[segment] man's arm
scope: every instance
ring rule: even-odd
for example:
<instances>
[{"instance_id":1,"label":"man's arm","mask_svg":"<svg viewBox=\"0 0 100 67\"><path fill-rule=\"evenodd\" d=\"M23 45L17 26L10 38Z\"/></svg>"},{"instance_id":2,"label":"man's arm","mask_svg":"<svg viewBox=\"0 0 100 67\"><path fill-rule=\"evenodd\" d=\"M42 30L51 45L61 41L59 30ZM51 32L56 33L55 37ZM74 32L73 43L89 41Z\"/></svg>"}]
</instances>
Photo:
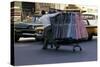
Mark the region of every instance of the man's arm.
<instances>
[{"instance_id":1,"label":"man's arm","mask_svg":"<svg viewBox=\"0 0 100 67\"><path fill-rule=\"evenodd\" d=\"M55 16L59 14L59 12L56 13L50 14L49 13L49 17L51 17Z\"/></svg>"}]
</instances>

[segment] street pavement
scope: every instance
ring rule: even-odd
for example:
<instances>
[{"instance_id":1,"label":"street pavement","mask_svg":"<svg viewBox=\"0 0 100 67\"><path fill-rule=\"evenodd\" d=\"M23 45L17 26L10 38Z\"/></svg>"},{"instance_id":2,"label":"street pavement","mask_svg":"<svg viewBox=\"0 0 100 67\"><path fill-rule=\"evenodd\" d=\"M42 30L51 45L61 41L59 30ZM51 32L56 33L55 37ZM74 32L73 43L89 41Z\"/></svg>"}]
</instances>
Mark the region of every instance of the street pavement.
<instances>
[{"instance_id":1,"label":"street pavement","mask_svg":"<svg viewBox=\"0 0 100 67\"><path fill-rule=\"evenodd\" d=\"M83 51L79 52L81 51L72 52L72 46L64 46L62 45L57 52L55 49L56 48L48 48L47 50L43 50L42 47L43 47L43 43L42 42L38 42L33 39L35 38L25 39L21 38L18 43L17 41L14 45L15 55L15 65L19 66L20 65L32 65L45 64L49 64L62 63L77 62L81 62L92 61L96 61L97 59L97 39L95 36L94 39L91 41L87 41L79 43L80 45L83 49Z\"/></svg>"}]
</instances>

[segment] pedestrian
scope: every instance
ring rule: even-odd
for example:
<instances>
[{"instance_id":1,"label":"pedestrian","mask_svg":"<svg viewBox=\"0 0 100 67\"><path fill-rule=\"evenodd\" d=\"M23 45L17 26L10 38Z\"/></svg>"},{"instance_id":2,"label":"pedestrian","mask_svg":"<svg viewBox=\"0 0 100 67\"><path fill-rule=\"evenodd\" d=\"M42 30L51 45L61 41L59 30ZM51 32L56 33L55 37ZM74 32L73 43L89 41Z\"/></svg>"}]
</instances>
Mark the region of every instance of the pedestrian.
<instances>
[{"instance_id":1,"label":"pedestrian","mask_svg":"<svg viewBox=\"0 0 100 67\"><path fill-rule=\"evenodd\" d=\"M55 15L59 14L59 12L55 13L49 14L46 14L41 17L40 16L39 23L40 21L43 25L44 29L44 33L43 37L46 38L47 36L48 33L49 35L48 30L49 32L51 28L50 24L51 25L50 21L50 17L57 16ZM44 44L43 49L47 48L47 44Z\"/></svg>"}]
</instances>

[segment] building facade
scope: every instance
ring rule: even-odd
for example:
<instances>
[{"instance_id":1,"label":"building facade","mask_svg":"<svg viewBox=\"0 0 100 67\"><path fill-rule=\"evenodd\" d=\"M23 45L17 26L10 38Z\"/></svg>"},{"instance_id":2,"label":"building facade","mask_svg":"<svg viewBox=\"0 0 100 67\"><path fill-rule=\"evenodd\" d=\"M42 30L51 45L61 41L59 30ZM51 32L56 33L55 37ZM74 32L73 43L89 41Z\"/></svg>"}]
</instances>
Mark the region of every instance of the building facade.
<instances>
[{"instance_id":1,"label":"building facade","mask_svg":"<svg viewBox=\"0 0 100 67\"><path fill-rule=\"evenodd\" d=\"M92 12L95 11L93 12L98 11L96 9L92 9L81 6L77 5L79 6L77 6L73 4L63 4L55 3L57 4L53 3L45 3L31 2L24 2L18 1L15 1L11 2L11 21L16 22L20 22L28 20L27 19L31 20L32 18L32 16L37 15L41 15L41 11L43 10L47 13L51 8L56 9L62 10L71 9L81 9L86 10L89 14L92 10ZM29 22L31 22L30 20Z\"/></svg>"},{"instance_id":2,"label":"building facade","mask_svg":"<svg viewBox=\"0 0 100 67\"><path fill-rule=\"evenodd\" d=\"M21 17L22 7L22 3L20 2L11 2L11 21L13 22L17 21L21 21Z\"/></svg>"}]
</instances>

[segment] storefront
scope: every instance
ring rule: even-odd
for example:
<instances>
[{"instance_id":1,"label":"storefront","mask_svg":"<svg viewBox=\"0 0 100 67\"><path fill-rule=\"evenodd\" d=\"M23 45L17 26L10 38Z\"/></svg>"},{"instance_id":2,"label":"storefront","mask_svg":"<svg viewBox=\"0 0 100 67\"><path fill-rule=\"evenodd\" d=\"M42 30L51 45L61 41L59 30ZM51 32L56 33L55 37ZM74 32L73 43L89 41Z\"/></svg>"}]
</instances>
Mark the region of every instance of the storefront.
<instances>
[{"instance_id":1,"label":"storefront","mask_svg":"<svg viewBox=\"0 0 100 67\"><path fill-rule=\"evenodd\" d=\"M25 20L27 16L32 16L34 14L35 10L35 3L27 2L13 1L15 2L11 2L11 21L18 22L20 22L24 20L24 18Z\"/></svg>"},{"instance_id":2,"label":"storefront","mask_svg":"<svg viewBox=\"0 0 100 67\"><path fill-rule=\"evenodd\" d=\"M88 8L88 5L86 8L86 6L71 4L62 4L48 3L40 3L36 2L38 3L30 2L24 2L18 1L14 1L12 2L11 3L11 21L17 22L21 22L25 21L29 18L31 21L32 16L37 15L41 15L41 11L43 10L47 13L50 9L51 8L61 10L65 10L69 9L73 10L71 9L75 10L73 9L77 10L75 9L81 10L81 8L83 12L91 13L91 11L94 12L92 11L97 12L97 10L96 9ZM90 15L89 17L91 17ZM31 22L30 20L29 22Z\"/></svg>"}]
</instances>

